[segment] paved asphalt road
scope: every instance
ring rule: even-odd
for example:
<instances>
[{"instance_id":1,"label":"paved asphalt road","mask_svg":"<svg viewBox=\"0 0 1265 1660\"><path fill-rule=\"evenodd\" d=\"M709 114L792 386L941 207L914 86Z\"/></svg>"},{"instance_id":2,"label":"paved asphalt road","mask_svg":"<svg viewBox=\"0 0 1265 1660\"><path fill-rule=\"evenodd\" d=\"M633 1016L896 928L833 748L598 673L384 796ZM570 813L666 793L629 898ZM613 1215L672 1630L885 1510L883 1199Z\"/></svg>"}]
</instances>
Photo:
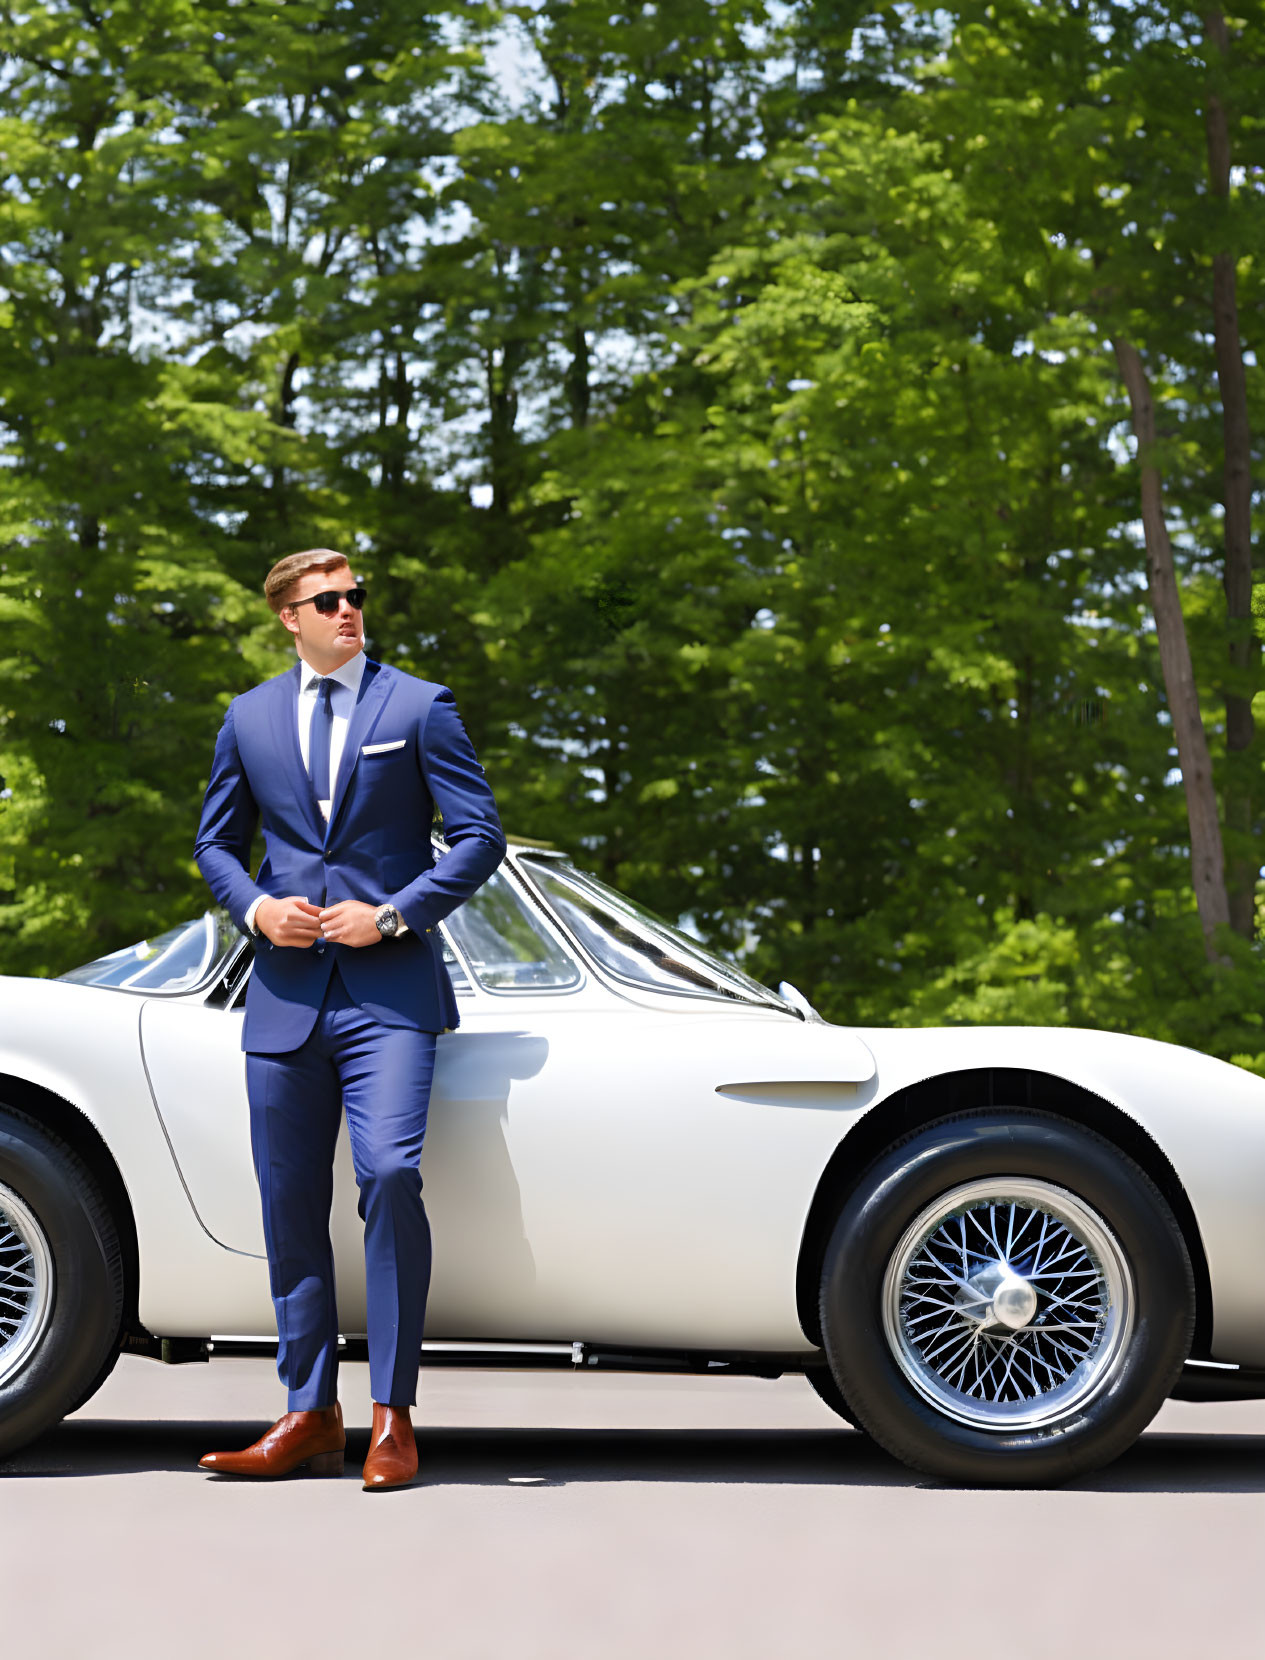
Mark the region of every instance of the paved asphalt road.
<instances>
[{"instance_id":1,"label":"paved asphalt road","mask_svg":"<svg viewBox=\"0 0 1265 1660\"><path fill-rule=\"evenodd\" d=\"M284 1405L269 1361L225 1359L176 1368L130 1358L83 1412L0 1470L0 1624L5 1654L38 1660L226 1656L231 1660L418 1655L435 1660L642 1660L856 1656L1118 1660L1214 1654L1221 1660L1265 1660L1265 1404L1169 1405L1136 1449L1098 1476L1052 1492L953 1490L919 1480L833 1418L803 1381L427 1370L422 1379L422 1487L365 1495L357 1479L369 1417L366 1367L346 1365L341 1388L351 1443L345 1479L246 1484L196 1471L202 1450L248 1443Z\"/></svg>"}]
</instances>

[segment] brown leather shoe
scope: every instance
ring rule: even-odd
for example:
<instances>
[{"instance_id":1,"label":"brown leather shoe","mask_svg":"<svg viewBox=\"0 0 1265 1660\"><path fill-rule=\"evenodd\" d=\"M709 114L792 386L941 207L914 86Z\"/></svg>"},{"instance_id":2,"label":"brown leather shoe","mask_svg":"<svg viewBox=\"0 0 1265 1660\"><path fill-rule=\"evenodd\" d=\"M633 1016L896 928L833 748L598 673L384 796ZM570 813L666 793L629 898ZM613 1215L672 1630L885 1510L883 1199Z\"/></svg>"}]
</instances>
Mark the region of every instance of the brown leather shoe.
<instances>
[{"instance_id":1,"label":"brown leather shoe","mask_svg":"<svg viewBox=\"0 0 1265 1660\"><path fill-rule=\"evenodd\" d=\"M363 1490L377 1490L408 1485L415 1479L418 1468L417 1446L408 1407L399 1408L374 1402L370 1447L363 1469Z\"/></svg>"},{"instance_id":2,"label":"brown leather shoe","mask_svg":"<svg viewBox=\"0 0 1265 1660\"><path fill-rule=\"evenodd\" d=\"M313 1476L338 1476L342 1475L346 1440L340 1402L333 1407L319 1410L287 1412L254 1444L239 1452L211 1452L200 1458L199 1467L219 1473L247 1476L274 1477L287 1475L304 1464Z\"/></svg>"}]
</instances>

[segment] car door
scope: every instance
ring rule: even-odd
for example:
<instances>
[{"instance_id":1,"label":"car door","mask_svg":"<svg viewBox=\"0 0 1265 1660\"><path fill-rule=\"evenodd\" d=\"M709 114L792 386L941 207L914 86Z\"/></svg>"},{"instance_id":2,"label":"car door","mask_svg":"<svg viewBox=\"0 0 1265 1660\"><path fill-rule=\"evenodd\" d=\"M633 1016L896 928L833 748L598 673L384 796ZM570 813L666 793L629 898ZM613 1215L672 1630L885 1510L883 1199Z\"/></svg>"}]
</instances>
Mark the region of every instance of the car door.
<instances>
[{"instance_id":1,"label":"car door","mask_svg":"<svg viewBox=\"0 0 1265 1660\"><path fill-rule=\"evenodd\" d=\"M540 919L524 913L505 876L498 873L463 910L462 937L483 978L477 980L444 933L444 956L463 1018L459 1030L439 1036L422 1177L436 1243L428 1328L434 1335L490 1333L507 1318L533 1277L506 1129L511 1094L519 1082L543 1070L550 1046L548 1036L534 1029L531 1013L542 992L585 993L585 975ZM241 1038L244 981L226 1008L204 997L151 998L141 1008L141 1044L154 1103L201 1226L226 1249L263 1258L265 1249L252 1157ZM335 1253L341 1325L348 1334L364 1331L363 1232L357 1212L357 1192L345 1121L337 1142L331 1234Z\"/></svg>"}]
</instances>

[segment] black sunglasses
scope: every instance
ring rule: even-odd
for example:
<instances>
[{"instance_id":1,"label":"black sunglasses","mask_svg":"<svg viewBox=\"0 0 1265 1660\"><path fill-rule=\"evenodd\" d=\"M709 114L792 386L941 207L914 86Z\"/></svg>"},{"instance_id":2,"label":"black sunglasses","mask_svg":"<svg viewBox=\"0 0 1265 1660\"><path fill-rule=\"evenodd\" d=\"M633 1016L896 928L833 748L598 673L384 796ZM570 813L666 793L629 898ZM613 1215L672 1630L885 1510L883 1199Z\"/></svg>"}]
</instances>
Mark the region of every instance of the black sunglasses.
<instances>
[{"instance_id":1,"label":"black sunglasses","mask_svg":"<svg viewBox=\"0 0 1265 1660\"><path fill-rule=\"evenodd\" d=\"M345 598L351 607L358 611L362 609L367 593L365 587L353 587L344 591L327 590L305 599L295 602L290 602L290 608L295 609L311 602L319 614L332 615L339 611L340 601Z\"/></svg>"}]
</instances>

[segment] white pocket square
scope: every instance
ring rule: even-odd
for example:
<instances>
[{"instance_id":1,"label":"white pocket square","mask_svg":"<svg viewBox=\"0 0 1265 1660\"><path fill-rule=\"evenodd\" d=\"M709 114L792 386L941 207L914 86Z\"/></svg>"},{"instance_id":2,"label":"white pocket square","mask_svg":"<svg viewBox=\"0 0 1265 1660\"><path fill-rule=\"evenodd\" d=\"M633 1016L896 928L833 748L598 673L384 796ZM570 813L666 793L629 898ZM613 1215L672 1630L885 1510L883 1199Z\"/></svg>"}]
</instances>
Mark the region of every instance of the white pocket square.
<instances>
[{"instance_id":1,"label":"white pocket square","mask_svg":"<svg viewBox=\"0 0 1265 1660\"><path fill-rule=\"evenodd\" d=\"M406 738L393 741L362 746L362 755L374 755L403 748L407 742Z\"/></svg>"}]
</instances>

